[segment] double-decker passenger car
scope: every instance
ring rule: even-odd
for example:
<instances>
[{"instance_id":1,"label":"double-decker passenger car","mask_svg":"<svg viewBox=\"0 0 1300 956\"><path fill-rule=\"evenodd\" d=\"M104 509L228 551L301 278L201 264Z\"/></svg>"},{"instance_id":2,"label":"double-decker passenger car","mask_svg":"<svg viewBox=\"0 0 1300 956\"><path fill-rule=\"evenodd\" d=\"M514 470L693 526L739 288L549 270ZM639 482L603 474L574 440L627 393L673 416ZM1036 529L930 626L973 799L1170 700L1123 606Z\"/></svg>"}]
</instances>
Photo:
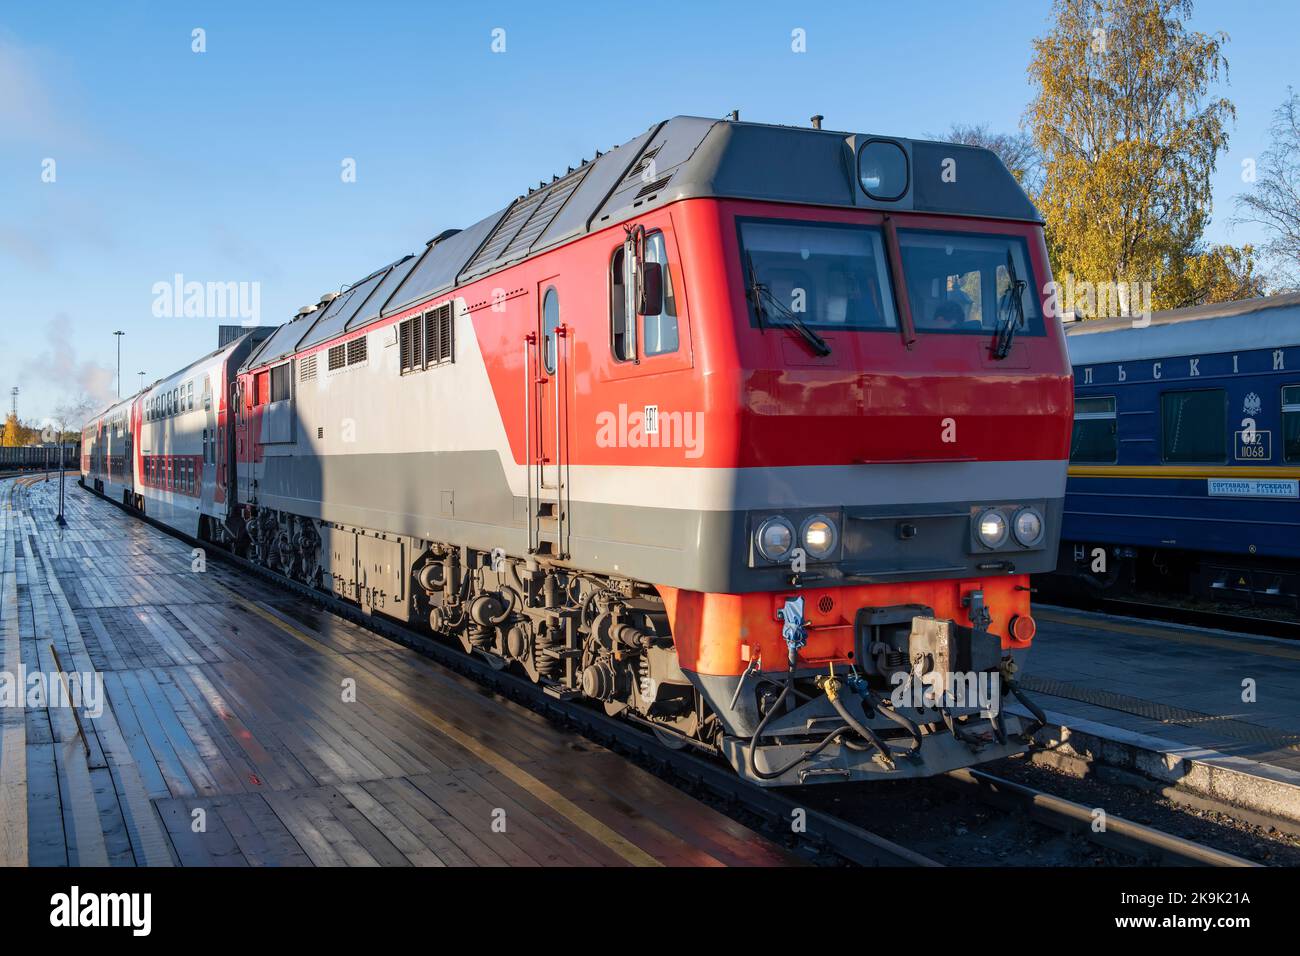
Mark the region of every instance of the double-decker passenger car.
<instances>
[{"instance_id":1,"label":"double-decker passenger car","mask_svg":"<svg viewBox=\"0 0 1300 956\"><path fill-rule=\"evenodd\" d=\"M137 494L132 504L157 519L190 535L207 538L212 524L223 525L228 516L227 486L234 469L230 439L230 400L239 367L255 347L272 334L273 328L258 327L242 331L215 351L146 388L136 399L140 410L138 453L135 463Z\"/></svg>"},{"instance_id":2,"label":"double-decker passenger car","mask_svg":"<svg viewBox=\"0 0 1300 956\"><path fill-rule=\"evenodd\" d=\"M1066 330L1076 387L1075 418L1060 568L1095 589L1115 593L1136 584L1197 591L1204 595L1296 604L1300 589L1300 293L1155 314L1148 327L1127 318L1071 323Z\"/></svg>"},{"instance_id":3,"label":"double-decker passenger car","mask_svg":"<svg viewBox=\"0 0 1300 956\"><path fill-rule=\"evenodd\" d=\"M83 427L81 446L83 482L88 482L93 490L123 504L134 506L138 504L135 494L136 476L134 465L134 450L136 437L139 433L138 423L134 419L137 396L117 402Z\"/></svg>"},{"instance_id":4,"label":"double-decker passenger car","mask_svg":"<svg viewBox=\"0 0 1300 956\"><path fill-rule=\"evenodd\" d=\"M213 477L211 517L198 532L273 568L399 620L423 623L502 666L516 666L561 695L582 695L654 728L666 740L718 750L747 778L766 783L927 775L1021 751L1028 726L988 698L1034 638L1027 576L1055 565L1072 401L1062 332L1039 294L1050 279L1040 217L993 153L959 145L678 116L534 189L470 228L442 232L418 255L397 260L301 312L247 356L232 394L233 420L179 418L191 460L197 428L213 428L236 466ZM957 682L974 694L924 698L907 690Z\"/></svg>"}]
</instances>

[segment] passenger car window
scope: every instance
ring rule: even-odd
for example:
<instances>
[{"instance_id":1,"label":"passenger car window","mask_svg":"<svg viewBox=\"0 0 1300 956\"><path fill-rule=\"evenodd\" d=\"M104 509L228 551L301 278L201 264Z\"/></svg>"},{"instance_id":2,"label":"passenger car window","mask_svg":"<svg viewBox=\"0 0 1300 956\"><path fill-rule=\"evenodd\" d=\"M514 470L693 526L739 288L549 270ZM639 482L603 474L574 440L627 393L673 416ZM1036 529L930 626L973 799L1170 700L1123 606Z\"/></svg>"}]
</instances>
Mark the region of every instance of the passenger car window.
<instances>
[{"instance_id":1,"label":"passenger car window","mask_svg":"<svg viewBox=\"0 0 1300 956\"><path fill-rule=\"evenodd\" d=\"M1226 420L1226 392L1222 389L1168 392L1161 395L1163 461L1175 463L1223 463L1227 455Z\"/></svg>"},{"instance_id":2,"label":"passenger car window","mask_svg":"<svg viewBox=\"0 0 1300 956\"><path fill-rule=\"evenodd\" d=\"M1070 456L1070 461L1076 463L1113 463L1117 461L1118 451L1116 423L1116 401L1114 397L1076 398Z\"/></svg>"},{"instance_id":3,"label":"passenger car window","mask_svg":"<svg viewBox=\"0 0 1300 956\"><path fill-rule=\"evenodd\" d=\"M1282 423L1284 458L1286 462L1300 462L1300 385L1284 386L1282 390Z\"/></svg>"}]
</instances>

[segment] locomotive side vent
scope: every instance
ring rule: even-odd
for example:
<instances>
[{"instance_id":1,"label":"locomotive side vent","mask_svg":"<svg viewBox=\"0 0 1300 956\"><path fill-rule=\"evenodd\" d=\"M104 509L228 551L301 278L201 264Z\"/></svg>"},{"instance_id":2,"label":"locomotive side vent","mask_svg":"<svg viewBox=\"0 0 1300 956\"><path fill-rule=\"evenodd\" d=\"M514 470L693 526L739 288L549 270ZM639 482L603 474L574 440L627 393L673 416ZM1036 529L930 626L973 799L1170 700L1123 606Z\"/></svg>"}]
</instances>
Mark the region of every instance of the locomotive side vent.
<instances>
[{"instance_id":1,"label":"locomotive side vent","mask_svg":"<svg viewBox=\"0 0 1300 956\"><path fill-rule=\"evenodd\" d=\"M424 318L425 324L426 366L453 361L453 327L451 303L447 303L425 314Z\"/></svg>"},{"instance_id":2,"label":"locomotive side vent","mask_svg":"<svg viewBox=\"0 0 1300 956\"><path fill-rule=\"evenodd\" d=\"M367 344L368 340L364 335L347 343L347 365L349 366L366 363L368 355Z\"/></svg>"},{"instance_id":3,"label":"locomotive side vent","mask_svg":"<svg viewBox=\"0 0 1300 956\"><path fill-rule=\"evenodd\" d=\"M657 146L645 152L626 176L623 182L629 184L638 178L643 174L647 167L651 167L654 159L663 148L663 142Z\"/></svg>"},{"instance_id":4,"label":"locomotive side vent","mask_svg":"<svg viewBox=\"0 0 1300 956\"><path fill-rule=\"evenodd\" d=\"M398 337L400 349L400 370L402 374L423 370L436 365L454 361L453 322L453 307L450 301L436 308L401 322L398 329Z\"/></svg>"},{"instance_id":5,"label":"locomotive side vent","mask_svg":"<svg viewBox=\"0 0 1300 956\"><path fill-rule=\"evenodd\" d=\"M328 354L328 371L335 371L344 367L346 363L346 354L344 345L338 345L330 348Z\"/></svg>"},{"instance_id":6,"label":"locomotive side vent","mask_svg":"<svg viewBox=\"0 0 1300 956\"><path fill-rule=\"evenodd\" d=\"M313 354L301 360L300 365L300 382L308 382L316 379L317 373L317 355Z\"/></svg>"},{"instance_id":7,"label":"locomotive side vent","mask_svg":"<svg viewBox=\"0 0 1300 956\"><path fill-rule=\"evenodd\" d=\"M665 186L666 186L672 177L672 173L642 187L637 193L635 198L641 198L656 193Z\"/></svg>"}]
</instances>

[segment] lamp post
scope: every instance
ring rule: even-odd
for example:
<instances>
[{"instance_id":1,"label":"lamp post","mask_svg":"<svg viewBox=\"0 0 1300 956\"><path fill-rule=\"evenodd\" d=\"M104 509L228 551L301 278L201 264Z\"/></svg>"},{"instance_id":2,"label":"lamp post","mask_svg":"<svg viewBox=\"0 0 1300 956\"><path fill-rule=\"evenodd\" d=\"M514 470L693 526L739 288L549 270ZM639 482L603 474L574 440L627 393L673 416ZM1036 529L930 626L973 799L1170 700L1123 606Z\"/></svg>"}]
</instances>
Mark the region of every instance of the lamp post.
<instances>
[{"instance_id":1,"label":"lamp post","mask_svg":"<svg viewBox=\"0 0 1300 956\"><path fill-rule=\"evenodd\" d=\"M56 523L61 527L66 527L67 523L64 514L65 486L66 460L66 429L64 423L60 423L59 448L60 479L59 484L59 502Z\"/></svg>"},{"instance_id":2,"label":"lamp post","mask_svg":"<svg viewBox=\"0 0 1300 956\"><path fill-rule=\"evenodd\" d=\"M136 374L138 374L140 378L140 391L142 392L144 387L145 375L146 375L145 371L140 371Z\"/></svg>"},{"instance_id":3,"label":"lamp post","mask_svg":"<svg viewBox=\"0 0 1300 956\"><path fill-rule=\"evenodd\" d=\"M120 341L125 332L119 330L112 333L115 335L117 343L117 397L121 398L121 362Z\"/></svg>"}]
</instances>

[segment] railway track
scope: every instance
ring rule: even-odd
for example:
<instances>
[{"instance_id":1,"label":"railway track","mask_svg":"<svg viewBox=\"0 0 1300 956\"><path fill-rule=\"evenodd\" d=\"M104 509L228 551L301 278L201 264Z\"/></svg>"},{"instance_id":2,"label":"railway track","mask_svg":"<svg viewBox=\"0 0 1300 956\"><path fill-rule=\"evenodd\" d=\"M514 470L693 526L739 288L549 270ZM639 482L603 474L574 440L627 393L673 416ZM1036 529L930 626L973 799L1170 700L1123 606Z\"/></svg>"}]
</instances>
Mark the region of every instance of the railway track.
<instances>
[{"instance_id":1,"label":"railway track","mask_svg":"<svg viewBox=\"0 0 1300 956\"><path fill-rule=\"evenodd\" d=\"M1300 640L1300 620L1288 617L1266 617L1211 609L1170 605L1160 602L1113 598L1101 602L1112 612L1120 615L1231 632L1236 632L1296 640ZM1242 610L1250 610L1248 606Z\"/></svg>"},{"instance_id":2,"label":"railway track","mask_svg":"<svg viewBox=\"0 0 1300 956\"><path fill-rule=\"evenodd\" d=\"M1239 609L1226 610L1193 605L1175 604L1164 601L1137 597L1101 597L1087 598L1062 592L1045 595L1047 601L1062 608L1114 615L1161 623L1169 623L1228 632L1300 640L1300 618L1282 608L1263 608L1278 615L1252 613L1257 610L1246 604Z\"/></svg>"},{"instance_id":3,"label":"railway track","mask_svg":"<svg viewBox=\"0 0 1300 956\"><path fill-rule=\"evenodd\" d=\"M226 566L254 576L283 593L297 595L313 607L345 619L425 655L453 671L654 769L661 777L710 798L718 807L748 823L757 821L772 838L782 839L811 863L871 866L937 867L945 865L934 858L817 807L787 791L755 787L736 776L725 764L687 749L672 748L639 726L548 692L546 688L490 664L398 622L366 614L359 607L184 534L145 515L127 512L157 529L219 558ZM1113 816L1098 831L1093 808L978 770L957 770L942 778L945 784L961 788L982 803L1016 816L1016 826L1044 826L1073 835L1146 863L1153 860L1176 865L1251 867L1256 863L1159 830ZM262 605L289 621L304 623L301 606L282 607ZM32 485L36 480L18 479L13 485ZM121 503L97 496L126 511Z\"/></svg>"},{"instance_id":4,"label":"railway track","mask_svg":"<svg viewBox=\"0 0 1300 956\"><path fill-rule=\"evenodd\" d=\"M1078 835L1098 845L1141 860L1179 866L1254 867L1259 865L1241 857L1147 826L1111 815L1099 818L1097 809L981 770L968 768L949 772L947 779L987 804L1012 812L1024 819L1033 820L1062 832Z\"/></svg>"}]
</instances>

